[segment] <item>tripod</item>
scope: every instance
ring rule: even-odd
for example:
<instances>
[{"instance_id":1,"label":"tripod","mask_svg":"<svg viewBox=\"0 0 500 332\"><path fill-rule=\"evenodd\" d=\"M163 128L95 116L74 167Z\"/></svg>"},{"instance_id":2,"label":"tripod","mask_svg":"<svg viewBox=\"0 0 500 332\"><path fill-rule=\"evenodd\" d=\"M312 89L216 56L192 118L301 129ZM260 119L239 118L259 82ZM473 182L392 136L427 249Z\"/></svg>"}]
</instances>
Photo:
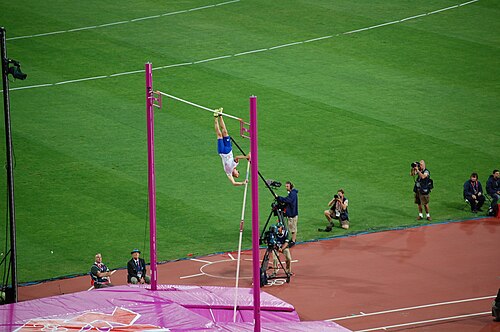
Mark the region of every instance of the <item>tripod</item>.
<instances>
[{"instance_id":1,"label":"tripod","mask_svg":"<svg viewBox=\"0 0 500 332\"><path fill-rule=\"evenodd\" d=\"M270 213L262 230L259 240L259 244L262 245L264 244L264 240L266 229L273 215L278 217L278 222L284 224L282 225L287 225L285 224L284 213L284 206L276 201L274 201L271 205L271 209Z\"/></svg>"},{"instance_id":2,"label":"tripod","mask_svg":"<svg viewBox=\"0 0 500 332\"><path fill-rule=\"evenodd\" d=\"M267 271L269 263L269 256L271 252L274 254L278 261L280 266L285 272L286 278L286 282L289 283L290 281L291 274L287 271L280 258L279 255L278 251L276 249L276 245L270 244L268 244L266 251L263 258L260 270L260 286L262 287L266 285L267 285L267 281L270 279L276 279L279 277L275 276L269 276L267 275ZM274 265L273 268L274 270Z\"/></svg>"}]
</instances>

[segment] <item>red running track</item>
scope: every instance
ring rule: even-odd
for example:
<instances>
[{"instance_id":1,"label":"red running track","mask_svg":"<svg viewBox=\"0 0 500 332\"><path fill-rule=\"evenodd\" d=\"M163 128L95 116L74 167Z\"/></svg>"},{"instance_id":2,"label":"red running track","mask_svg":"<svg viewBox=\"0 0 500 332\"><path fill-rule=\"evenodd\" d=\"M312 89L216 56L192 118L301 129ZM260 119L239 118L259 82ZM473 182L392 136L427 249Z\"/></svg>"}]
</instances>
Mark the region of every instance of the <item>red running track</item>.
<instances>
[{"instance_id":1,"label":"red running track","mask_svg":"<svg viewBox=\"0 0 500 332\"><path fill-rule=\"evenodd\" d=\"M354 331L428 331L500 331L500 322L493 322L491 314L491 303L500 286L500 220L495 218L486 218L466 221L432 225L402 230L397 230L297 244L292 250L294 276L289 284L278 281L273 285L264 287L264 291L274 295L294 305L302 320L332 320ZM157 283L235 286L236 252L167 263L159 266L159 279ZM89 277L79 277L30 286L20 287L19 298L24 300L86 290L90 287ZM242 257L240 287L251 287L251 251L244 251ZM124 284L126 280L126 270L118 270L113 276L113 284ZM341 233L338 228L334 233Z\"/></svg>"}]
</instances>

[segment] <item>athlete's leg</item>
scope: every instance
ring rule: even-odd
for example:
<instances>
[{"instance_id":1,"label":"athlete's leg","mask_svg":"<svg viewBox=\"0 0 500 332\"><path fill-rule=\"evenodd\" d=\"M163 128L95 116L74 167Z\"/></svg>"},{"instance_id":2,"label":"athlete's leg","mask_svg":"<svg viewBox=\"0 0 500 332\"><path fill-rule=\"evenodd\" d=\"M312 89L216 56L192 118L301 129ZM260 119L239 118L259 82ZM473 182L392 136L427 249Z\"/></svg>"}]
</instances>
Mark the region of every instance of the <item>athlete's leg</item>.
<instances>
[{"instance_id":1,"label":"athlete's leg","mask_svg":"<svg viewBox=\"0 0 500 332\"><path fill-rule=\"evenodd\" d=\"M220 121L220 125L222 133L222 137L226 137L229 136L227 131L226 126L223 119L222 115L219 116Z\"/></svg>"},{"instance_id":2,"label":"athlete's leg","mask_svg":"<svg viewBox=\"0 0 500 332\"><path fill-rule=\"evenodd\" d=\"M215 130L217 137L217 139L221 139L223 138L223 134L220 129L218 119L220 117L214 117L214 122Z\"/></svg>"}]
</instances>

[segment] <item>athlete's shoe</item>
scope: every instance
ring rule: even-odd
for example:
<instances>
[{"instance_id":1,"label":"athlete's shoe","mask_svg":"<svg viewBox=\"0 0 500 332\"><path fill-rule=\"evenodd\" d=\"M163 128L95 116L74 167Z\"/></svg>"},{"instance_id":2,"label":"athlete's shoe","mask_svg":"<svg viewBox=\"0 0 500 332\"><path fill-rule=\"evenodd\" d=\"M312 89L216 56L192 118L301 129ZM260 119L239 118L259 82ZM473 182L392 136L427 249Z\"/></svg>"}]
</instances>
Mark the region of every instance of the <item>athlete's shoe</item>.
<instances>
[{"instance_id":1,"label":"athlete's shoe","mask_svg":"<svg viewBox=\"0 0 500 332\"><path fill-rule=\"evenodd\" d=\"M217 117L222 116L223 108L219 108L217 109L216 109L214 113L214 117Z\"/></svg>"},{"instance_id":2,"label":"athlete's shoe","mask_svg":"<svg viewBox=\"0 0 500 332\"><path fill-rule=\"evenodd\" d=\"M323 232L331 232L333 228L333 226L331 225L327 225L325 229L319 228L318 227L318 231Z\"/></svg>"}]
</instances>

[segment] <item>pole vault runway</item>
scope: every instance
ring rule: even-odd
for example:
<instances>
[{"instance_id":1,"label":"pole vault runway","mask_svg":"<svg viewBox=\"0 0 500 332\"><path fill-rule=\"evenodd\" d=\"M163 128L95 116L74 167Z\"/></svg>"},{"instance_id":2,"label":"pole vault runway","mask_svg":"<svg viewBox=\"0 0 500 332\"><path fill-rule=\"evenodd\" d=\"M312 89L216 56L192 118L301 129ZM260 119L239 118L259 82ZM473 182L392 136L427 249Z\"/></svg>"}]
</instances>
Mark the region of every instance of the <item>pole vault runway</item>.
<instances>
[{"instance_id":1,"label":"pole vault runway","mask_svg":"<svg viewBox=\"0 0 500 332\"><path fill-rule=\"evenodd\" d=\"M491 314L491 304L500 286L500 219L484 218L466 221L432 225L421 227L324 240L296 245L292 250L292 269L295 274L288 285L283 279L278 279L262 289L293 305L302 320L332 320L354 331L500 331L500 322L493 322ZM193 258L159 265L159 284L227 286L234 288L237 252ZM90 289L89 276L83 276L19 288L19 300L25 300ZM239 287L251 288L251 251L243 251L242 256ZM117 270L112 279L113 284L126 284L126 270ZM336 227L333 234L342 232Z\"/></svg>"}]
</instances>

